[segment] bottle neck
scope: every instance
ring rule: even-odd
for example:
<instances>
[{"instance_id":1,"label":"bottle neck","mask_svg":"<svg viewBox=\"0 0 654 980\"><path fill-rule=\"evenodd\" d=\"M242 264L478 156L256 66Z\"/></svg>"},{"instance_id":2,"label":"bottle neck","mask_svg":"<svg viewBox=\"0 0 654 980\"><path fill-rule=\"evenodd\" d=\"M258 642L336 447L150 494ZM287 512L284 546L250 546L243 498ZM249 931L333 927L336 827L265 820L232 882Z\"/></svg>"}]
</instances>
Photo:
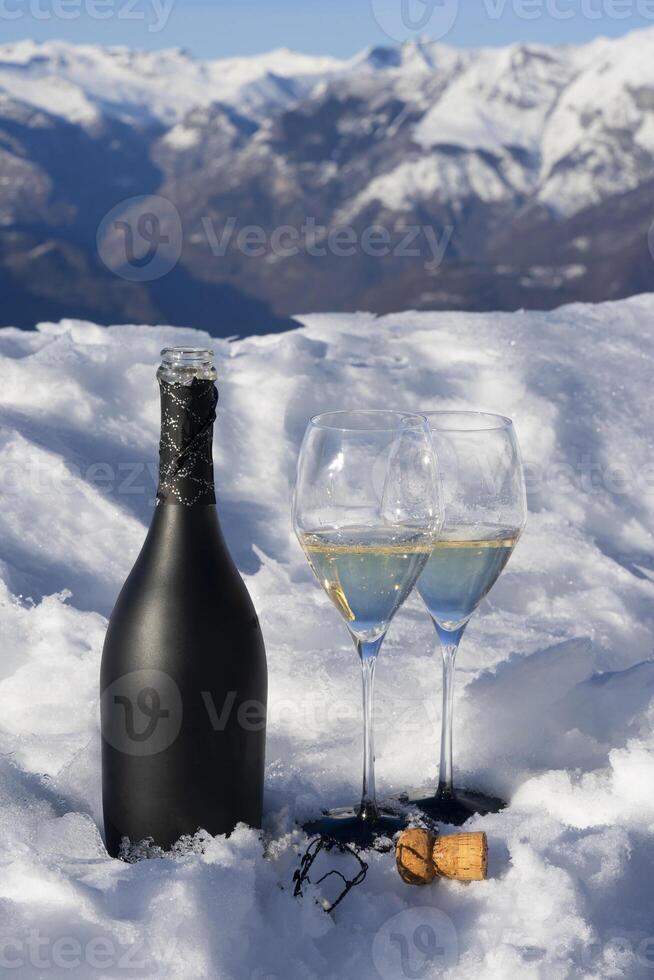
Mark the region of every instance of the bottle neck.
<instances>
[{"instance_id":1,"label":"bottle neck","mask_svg":"<svg viewBox=\"0 0 654 980\"><path fill-rule=\"evenodd\" d=\"M188 507L216 504L212 452L213 432L218 395L214 380L195 376L188 381L167 380L160 374L159 381L161 392L161 427L159 485L156 502Z\"/></svg>"}]
</instances>

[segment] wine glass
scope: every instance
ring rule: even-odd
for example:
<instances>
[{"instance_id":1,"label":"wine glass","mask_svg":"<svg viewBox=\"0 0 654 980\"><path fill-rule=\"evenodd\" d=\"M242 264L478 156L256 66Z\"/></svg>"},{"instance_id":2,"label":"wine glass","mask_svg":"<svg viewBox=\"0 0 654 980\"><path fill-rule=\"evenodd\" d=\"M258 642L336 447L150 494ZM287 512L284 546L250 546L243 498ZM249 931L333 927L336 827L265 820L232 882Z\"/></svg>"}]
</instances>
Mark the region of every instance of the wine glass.
<instances>
[{"instance_id":1,"label":"wine glass","mask_svg":"<svg viewBox=\"0 0 654 980\"><path fill-rule=\"evenodd\" d=\"M392 618L411 592L430 555L441 524L440 488L434 451L426 419L420 415L391 411L353 411L322 414L310 420L300 452L293 506L293 527L316 577L346 623L361 661L363 684L363 730L364 754L362 799L358 809L348 808L324 812L322 817L306 825L306 831L366 848L378 838L391 836L406 823L400 811L376 803L373 736L373 684L377 657Z\"/></svg>"},{"instance_id":2,"label":"wine glass","mask_svg":"<svg viewBox=\"0 0 654 980\"><path fill-rule=\"evenodd\" d=\"M443 524L440 536L417 583L417 588L433 620L440 642L443 661L443 699L439 781L435 796L410 801L435 821L460 825L474 813L496 812L505 805L499 798L473 791L454 789L452 758L453 693L455 661L460 640L474 612L504 569L525 526L527 514L525 482L518 440L511 420L501 416L475 412L427 412L443 490Z\"/></svg>"}]
</instances>

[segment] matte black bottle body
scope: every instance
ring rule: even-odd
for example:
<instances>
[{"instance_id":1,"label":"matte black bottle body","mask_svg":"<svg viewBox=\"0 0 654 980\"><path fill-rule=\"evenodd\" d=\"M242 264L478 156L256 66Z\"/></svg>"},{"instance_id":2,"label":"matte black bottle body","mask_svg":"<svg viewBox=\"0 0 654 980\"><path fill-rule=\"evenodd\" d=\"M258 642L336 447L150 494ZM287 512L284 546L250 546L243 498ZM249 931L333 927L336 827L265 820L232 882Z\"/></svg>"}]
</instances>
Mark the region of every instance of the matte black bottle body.
<instances>
[{"instance_id":1,"label":"matte black bottle body","mask_svg":"<svg viewBox=\"0 0 654 980\"><path fill-rule=\"evenodd\" d=\"M151 837L161 847L168 848L183 835L195 833L200 827L213 834L230 833L238 822L260 827L262 807L267 679L264 645L254 607L224 542L214 504L158 502L146 541L112 613L104 647L101 672L103 756L103 798L106 840L109 853L118 854L123 837L135 843Z\"/></svg>"}]
</instances>

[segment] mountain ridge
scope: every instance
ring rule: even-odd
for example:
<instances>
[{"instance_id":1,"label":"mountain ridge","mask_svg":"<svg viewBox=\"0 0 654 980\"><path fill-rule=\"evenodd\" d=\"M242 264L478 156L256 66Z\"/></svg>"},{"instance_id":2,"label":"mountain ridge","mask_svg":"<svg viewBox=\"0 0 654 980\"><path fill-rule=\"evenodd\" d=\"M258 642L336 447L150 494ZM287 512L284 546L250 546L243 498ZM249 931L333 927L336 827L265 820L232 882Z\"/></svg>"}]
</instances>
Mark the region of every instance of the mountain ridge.
<instances>
[{"instance_id":1,"label":"mountain ridge","mask_svg":"<svg viewBox=\"0 0 654 980\"><path fill-rule=\"evenodd\" d=\"M654 27L613 39L598 39L586 45L515 44L504 48L459 49L419 39L399 46L372 47L347 60L305 55L284 49L244 58L198 60L178 48L155 52L57 42L0 44L0 279L44 319L49 301L61 312L66 274L75 276L86 305L68 312L103 322L143 318L152 322L190 316L192 325L211 328L206 315L185 289L220 305L228 288L236 298L236 331L267 331L299 310L369 309L383 313L400 307L489 309L489 302L504 308L621 297L654 286L647 237L654 205ZM123 209L123 223L138 219L132 199L152 195L154 212L175 205L183 232L180 262L165 283L128 282L106 272L94 238L107 211ZM331 229L345 224L360 241L368 228L380 226L392 237L401 225L452 233L438 271L425 269L433 255L422 253L412 262L395 255L374 257L359 249L347 260L331 253L317 261L302 244L297 255L277 255L268 245L279 227L301 228L308 218ZM215 255L206 227L220 231L230 224L260 228L268 246L257 262L232 240L224 255ZM111 252L123 246L119 238L99 245ZM31 325L32 313L18 316L19 325ZM241 320L238 296L251 312ZM34 254L42 271L34 283ZM234 333L234 323L214 328Z\"/></svg>"}]
</instances>

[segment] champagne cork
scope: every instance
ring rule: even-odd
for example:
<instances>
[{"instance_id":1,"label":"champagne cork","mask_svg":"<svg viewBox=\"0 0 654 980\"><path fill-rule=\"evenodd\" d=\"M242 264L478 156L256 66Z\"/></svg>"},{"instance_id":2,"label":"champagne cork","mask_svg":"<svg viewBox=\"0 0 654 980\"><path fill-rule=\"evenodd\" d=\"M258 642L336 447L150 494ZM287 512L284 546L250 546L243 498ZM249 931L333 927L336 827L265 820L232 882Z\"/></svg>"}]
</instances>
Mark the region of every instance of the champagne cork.
<instances>
[{"instance_id":1,"label":"champagne cork","mask_svg":"<svg viewBox=\"0 0 654 980\"><path fill-rule=\"evenodd\" d=\"M483 880L487 878L488 862L488 849L486 833L481 832L473 832L441 837L437 838L433 846L433 862L438 876L464 881Z\"/></svg>"},{"instance_id":2,"label":"champagne cork","mask_svg":"<svg viewBox=\"0 0 654 980\"><path fill-rule=\"evenodd\" d=\"M396 846L396 860L399 874L406 883L414 885L430 884L437 876L462 881L483 880L487 877L488 851L486 834L482 832L468 833L439 837L424 829L414 828L406 831L400 836Z\"/></svg>"}]
</instances>

